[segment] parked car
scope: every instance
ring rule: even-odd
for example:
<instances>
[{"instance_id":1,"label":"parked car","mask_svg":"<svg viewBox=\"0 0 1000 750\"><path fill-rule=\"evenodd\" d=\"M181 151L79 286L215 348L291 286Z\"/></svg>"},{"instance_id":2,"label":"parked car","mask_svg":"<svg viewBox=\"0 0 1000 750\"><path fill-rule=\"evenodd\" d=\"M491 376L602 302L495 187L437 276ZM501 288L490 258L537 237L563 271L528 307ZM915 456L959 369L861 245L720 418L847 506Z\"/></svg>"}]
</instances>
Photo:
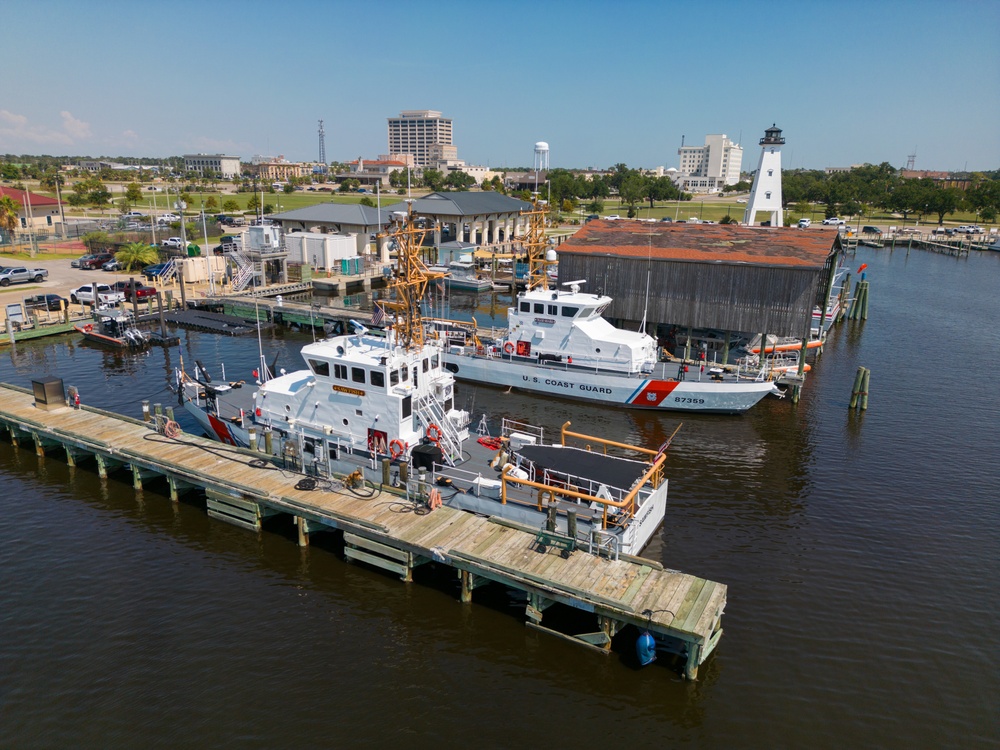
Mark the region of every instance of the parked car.
<instances>
[{"instance_id":1,"label":"parked car","mask_svg":"<svg viewBox=\"0 0 1000 750\"><path fill-rule=\"evenodd\" d=\"M144 218L146 215L139 211L130 211L123 214L126 219L133 219Z\"/></svg>"},{"instance_id":2,"label":"parked car","mask_svg":"<svg viewBox=\"0 0 1000 750\"><path fill-rule=\"evenodd\" d=\"M157 278L160 276L168 264L166 263L159 263L145 267L140 273L140 275L149 280Z\"/></svg>"},{"instance_id":3,"label":"parked car","mask_svg":"<svg viewBox=\"0 0 1000 750\"><path fill-rule=\"evenodd\" d=\"M824 225L834 225L838 226L842 225L846 225L846 221L842 219L835 217L831 217L823 220L822 223Z\"/></svg>"},{"instance_id":4,"label":"parked car","mask_svg":"<svg viewBox=\"0 0 1000 750\"><path fill-rule=\"evenodd\" d=\"M798 222L798 228L807 228L811 226L811 219L807 218L801 218Z\"/></svg>"},{"instance_id":5,"label":"parked car","mask_svg":"<svg viewBox=\"0 0 1000 750\"><path fill-rule=\"evenodd\" d=\"M48 275L48 270L41 268L32 269L25 267L4 267L0 266L0 286L6 287L13 283L26 283L30 282L41 283Z\"/></svg>"},{"instance_id":6,"label":"parked car","mask_svg":"<svg viewBox=\"0 0 1000 750\"><path fill-rule=\"evenodd\" d=\"M881 235L882 233L880 228L874 226L866 225L862 227L861 232L862 234L875 235Z\"/></svg>"},{"instance_id":7,"label":"parked car","mask_svg":"<svg viewBox=\"0 0 1000 750\"><path fill-rule=\"evenodd\" d=\"M674 220L670 217L664 217L660 219L660 222L668 223L673 221Z\"/></svg>"},{"instance_id":8,"label":"parked car","mask_svg":"<svg viewBox=\"0 0 1000 750\"><path fill-rule=\"evenodd\" d=\"M24 306L26 310L38 309L52 311L59 311L63 309L69 304L66 299L56 294L44 294L30 297L24 299Z\"/></svg>"},{"instance_id":9,"label":"parked car","mask_svg":"<svg viewBox=\"0 0 1000 750\"><path fill-rule=\"evenodd\" d=\"M79 268L86 270L92 270L100 268L104 265L103 264L114 259L114 256L110 253L99 253L80 259Z\"/></svg>"},{"instance_id":10,"label":"parked car","mask_svg":"<svg viewBox=\"0 0 1000 750\"><path fill-rule=\"evenodd\" d=\"M124 297L123 293L114 291L109 285L103 284L87 284L70 291L70 299L73 304L81 303L94 304L96 300L97 304L115 304L124 301Z\"/></svg>"},{"instance_id":11,"label":"parked car","mask_svg":"<svg viewBox=\"0 0 1000 750\"><path fill-rule=\"evenodd\" d=\"M981 234L985 232L981 227L974 225L961 225L955 231L959 233L970 234Z\"/></svg>"},{"instance_id":12,"label":"parked car","mask_svg":"<svg viewBox=\"0 0 1000 750\"><path fill-rule=\"evenodd\" d=\"M166 213L158 217L157 223L162 224L166 224L170 223L174 221L180 221L180 216L176 214L170 213Z\"/></svg>"},{"instance_id":13,"label":"parked car","mask_svg":"<svg viewBox=\"0 0 1000 750\"><path fill-rule=\"evenodd\" d=\"M738 203L745 204L748 202L746 198L737 198L736 201Z\"/></svg>"},{"instance_id":14,"label":"parked car","mask_svg":"<svg viewBox=\"0 0 1000 750\"><path fill-rule=\"evenodd\" d=\"M184 241L179 237L170 237L162 241L161 246L164 248L184 248Z\"/></svg>"},{"instance_id":15,"label":"parked car","mask_svg":"<svg viewBox=\"0 0 1000 750\"><path fill-rule=\"evenodd\" d=\"M123 293L125 301L131 302L133 298L140 300L155 296L156 292L156 288L134 280L121 280L111 286L114 291Z\"/></svg>"},{"instance_id":16,"label":"parked car","mask_svg":"<svg viewBox=\"0 0 1000 750\"><path fill-rule=\"evenodd\" d=\"M614 214L613 215L609 215L604 218L607 220L619 220L621 219L620 215Z\"/></svg>"},{"instance_id":17,"label":"parked car","mask_svg":"<svg viewBox=\"0 0 1000 750\"><path fill-rule=\"evenodd\" d=\"M102 264L101 269L107 272L115 272L121 270L121 265L115 258Z\"/></svg>"}]
</instances>

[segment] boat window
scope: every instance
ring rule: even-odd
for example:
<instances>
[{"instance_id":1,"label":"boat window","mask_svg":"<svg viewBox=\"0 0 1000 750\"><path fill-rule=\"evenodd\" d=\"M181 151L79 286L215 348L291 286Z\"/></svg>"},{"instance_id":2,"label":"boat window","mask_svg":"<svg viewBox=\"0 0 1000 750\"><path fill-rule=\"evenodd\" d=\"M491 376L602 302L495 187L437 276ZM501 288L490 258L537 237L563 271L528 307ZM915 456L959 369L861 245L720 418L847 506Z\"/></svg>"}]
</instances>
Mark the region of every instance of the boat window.
<instances>
[{"instance_id":1,"label":"boat window","mask_svg":"<svg viewBox=\"0 0 1000 750\"><path fill-rule=\"evenodd\" d=\"M544 304L540 303L535 303L534 306L534 312L540 314L544 314L544 310L545 308Z\"/></svg>"},{"instance_id":2,"label":"boat window","mask_svg":"<svg viewBox=\"0 0 1000 750\"><path fill-rule=\"evenodd\" d=\"M400 375L398 370L392 370L390 373L390 385L395 386L399 384L400 380Z\"/></svg>"},{"instance_id":3,"label":"boat window","mask_svg":"<svg viewBox=\"0 0 1000 750\"><path fill-rule=\"evenodd\" d=\"M444 410L446 413L452 410L453 406L453 400L450 398L445 401L444 408Z\"/></svg>"},{"instance_id":4,"label":"boat window","mask_svg":"<svg viewBox=\"0 0 1000 750\"><path fill-rule=\"evenodd\" d=\"M366 381L366 371L364 368L356 367L352 367L352 382L364 384Z\"/></svg>"},{"instance_id":5,"label":"boat window","mask_svg":"<svg viewBox=\"0 0 1000 750\"><path fill-rule=\"evenodd\" d=\"M520 311L523 312L530 312L530 303L526 302L521 302L519 306Z\"/></svg>"},{"instance_id":6,"label":"boat window","mask_svg":"<svg viewBox=\"0 0 1000 750\"><path fill-rule=\"evenodd\" d=\"M548 309L547 314L550 315L557 315L558 313L558 307L555 305L548 305Z\"/></svg>"},{"instance_id":7,"label":"boat window","mask_svg":"<svg viewBox=\"0 0 1000 750\"><path fill-rule=\"evenodd\" d=\"M579 308L575 307L567 306L561 307L561 315L564 317L575 317L579 311Z\"/></svg>"},{"instance_id":8,"label":"boat window","mask_svg":"<svg viewBox=\"0 0 1000 750\"><path fill-rule=\"evenodd\" d=\"M402 379L405 383L409 378L409 371L408 367L404 365L405 366L401 367Z\"/></svg>"},{"instance_id":9,"label":"boat window","mask_svg":"<svg viewBox=\"0 0 1000 750\"><path fill-rule=\"evenodd\" d=\"M343 380L347 380L347 366L342 364L335 364L334 368L335 378Z\"/></svg>"},{"instance_id":10,"label":"boat window","mask_svg":"<svg viewBox=\"0 0 1000 750\"><path fill-rule=\"evenodd\" d=\"M411 416L412 412L412 396L406 396L402 401L401 405L402 409L402 418L405 419Z\"/></svg>"},{"instance_id":11,"label":"boat window","mask_svg":"<svg viewBox=\"0 0 1000 750\"><path fill-rule=\"evenodd\" d=\"M424 359L422 363L422 370L425 374L429 371L430 363L429 359Z\"/></svg>"},{"instance_id":12,"label":"boat window","mask_svg":"<svg viewBox=\"0 0 1000 750\"><path fill-rule=\"evenodd\" d=\"M437 370L440 366L440 355L436 354L435 354L432 359L433 363L432 367Z\"/></svg>"},{"instance_id":13,"label":"boat window","mask_svg":"<svg viewBox=\"0 0 1000 750\"><path fill-rule=\"evenodd\" d=\"M329 376L329 363L325 361L313 360L308 360L310 367L315 374L319 376Z\"/></svg>"},{"instance_id":14,"label":"boat window","mask_svg":"<svg viewBox=\"0 0 1000 750\"><path fill-rule=\"evenodd\" d=\"M384 372L376 370L372 370L370 373L370 384L376 387L380 387L380 388L385 386L385 376Z\"/></svg>"}]
</instances>

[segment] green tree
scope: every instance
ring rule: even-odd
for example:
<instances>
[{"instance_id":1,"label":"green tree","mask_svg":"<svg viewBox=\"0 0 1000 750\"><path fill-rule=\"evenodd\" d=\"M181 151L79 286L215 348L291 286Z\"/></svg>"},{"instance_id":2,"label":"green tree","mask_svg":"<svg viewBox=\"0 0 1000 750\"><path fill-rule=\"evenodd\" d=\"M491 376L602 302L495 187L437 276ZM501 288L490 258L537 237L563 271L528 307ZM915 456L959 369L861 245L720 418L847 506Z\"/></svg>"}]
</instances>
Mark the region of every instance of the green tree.
<instances>
[{"instance_id":1,"label":"green tree","mask_svg":"<svg viewBox=\"0 0 1000 750\"><path fill-rule=\"evenodd\" d=\"M92 190L87 197L91 205L98 208L102 208L110 203L112 196L110 192L102 184L99 188Z\"/></svg>"},{"instance_id":2,"label":"green tree","mask_svg":"<svg viewBox=\"0 0 1000 750\"><path fill-rule=\"evenodd\" d=\"M588 203L586 207L587 211L593 214L601 214L604 209L604 203L601 201L596 199Z\"/></svg>"},{"instance_id":3,"label":"green tree","mask_svg":"<svg viewBox=\"0 0 1000 750\"><path fill-rule=\"evenodd\" d=\"M462 191L469 190L467 189L475 184L475 178L468 174L460 170L456 170L449 173L444 180L444 184L451 188Z\"/></svg>"},{"instance_id":4,"label":"green tree","mask_svg":"<svg viewBox=\"0 0 1000 750\"><path fill-rule=\"evenodd\" d=\"M255 213L259 211L261 207L260 198L258 192L251 192L247 201L246 210Z\"/></svg>"},{"instance_id":5,"label":"green tree","mask_svg":"<svg viewBox=\"0 0 1000 750\"><path fill-rule=\"evenodd\" d=\"M424 186L433 191L437 191L441 189L444 183L444 176L440 171L433 169L425 169L423 172L422 179Z\"/></svg>"},{"instance_id":6,"label":"green tree","mask_svg":"<svg viewBox=\"0 0 1000 750\"><path fill-rule=\"evenodd\" d=\"M265 203L262 212L265 216L274 212L274 206L269 203Z\"/></svg>"},{"instance_id":7,"label":"green tree","mask_svg":"<svg viewBox=\"0 0 1000 750\"><path fill-rule=\"evenodd\" d=\"M126 245L116 252L115 258L122 267L124 271L128 272L134 269L140 269L148 265L155 263L159 260L159 252L156 247L139 242L133 242Z\"/></svg>"},{"instance_id":8,"label":"green tree","mask_svg":"<svg viewBox=\"0 0 1000 750\"><path fill-rule=\"evenodd\" d=\"M292 194L295 190L295 185L291 183L287 183L283 188L283 192L286 194Z\"/></svg>"},{"instance_id":9,"label":"green tree","mask_svg":"<svg viewBox=\"0 0 1000 750\"><path fill-rule=\"evenodd\" d=\"M949 188L938 186L930 194L927 206L930 213L937 214L939 225L942 224L945 214L953 214L960 206L962 202L962 191L956 188Z\"/></svg>"},{"instance_id":10,"label":"green tree","mask_svg":"<svg viewBox=\"0 0 1000 750\"><path fill-rule=\"evenodd\" d=\"M636 206L640 200L642 200L646 192L646 178L642 177L638 172L633 171L625 177L624 177L620 184L619 191L622 202L628 205L628 217L631 218L637 216L637 210Z\"/></svg>"},{"instance_id":11,"label":"green tree","mask_svg":"<svg viewBox=\"0 0 1000 750\"><path fill-rule=\"evenodd\" d=\"M0 198L0 230L3 230L12 240L13 234L19 224L19 212L22 206L11 197L6 195Z\"/></svg>"},{"instance_id":12,"label":"green tree","mask_svg":"<svg viewBox=\"0 0 1000 750\"><path fill-rule=\"evenodd\" d=\"M139 204L143 196L140 184L136 182L131 182L127 187L124 194L125 201L131 206L135 206Z\"/></svg>"},{"instance_id":13,"label":"green tree","mask_svg":"<svg viewBox=\"0 0 1000 750\"><path fill-rule=\"evenodd\" d=\"M375 207L376 203L372 198L368 196L363 196L360 201L360 205L371 207Z\"/></svg>"},{"instance_id":14,"label":"green tree","mask_svg":"<svg viewBox=\"0 0 1000 750\"><path fill-rule=\"evenodd\" d=\"M227 213L234 213L240 211L240 206L238 202L233 199L229 199L224 202L222 206L223 211Z\"/></svg>"}]
</instances>

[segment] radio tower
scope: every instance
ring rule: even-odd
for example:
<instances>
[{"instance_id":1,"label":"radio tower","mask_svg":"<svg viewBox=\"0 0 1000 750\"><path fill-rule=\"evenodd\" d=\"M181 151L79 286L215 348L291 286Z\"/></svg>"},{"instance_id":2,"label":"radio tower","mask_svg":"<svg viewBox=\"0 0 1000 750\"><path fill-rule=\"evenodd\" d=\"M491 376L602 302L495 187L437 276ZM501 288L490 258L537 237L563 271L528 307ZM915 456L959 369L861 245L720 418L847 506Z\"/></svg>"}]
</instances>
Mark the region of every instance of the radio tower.
<instances>
[{"instance_id":1,"label":"radio tower","mask_svg":"<svg viewBox=\"0 0 1000 750\"><path fill-rule=\"evenodd\" d=\"M326 165L325 145L325 139L324 122L322 119L318 121L318 132L319 154L319 162L324 165Z\"/></svg>"},{"instance_id":2,"label":"radio tower","mask_svg":"<svg viewBox=\"0 0 1000 750\"><path fill-rule=\"evenodd\" d=\"M914 152L907 157L906 170L911 172L915 166L916 150L916 146Z\"/></svg>"}]
</instances>

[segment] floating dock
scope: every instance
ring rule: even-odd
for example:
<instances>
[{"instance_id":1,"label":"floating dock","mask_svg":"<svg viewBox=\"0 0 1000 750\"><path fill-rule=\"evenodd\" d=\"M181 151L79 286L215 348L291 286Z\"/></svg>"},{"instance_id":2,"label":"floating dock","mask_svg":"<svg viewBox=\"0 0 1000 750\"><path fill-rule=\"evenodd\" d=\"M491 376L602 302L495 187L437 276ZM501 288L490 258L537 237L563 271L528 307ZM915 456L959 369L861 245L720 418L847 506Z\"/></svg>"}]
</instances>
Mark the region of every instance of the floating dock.
<instances>
[{"instance_id":1,"label":"floating dock","mask_svg":"<svg viewBox=\"0 0 1000 750\"><path fill-rule=\"evenodd\" d=\"M606 654L615 635L627 625L654 635L661 649L681 657L684 675L692 681L721 638L727 586L665 568L657 562L623 555L618 560L579 551L564 555L559 549L539 545L539 530L444 507L427 512L422 505L398 512L411 501L387 490L368 498L339 484L289 473L265 455L185 434L168 437L155 428L167 424L161 415L147 422L84 406L72 409L62 398L62 381L50 379L33 383L34 391L0 383L0 432L15 445L32 446L40 457L51 451L64 453L69 466L92 461L103 479L112 471L129 471L136 491L141 493L144 482L165 478L173 503L186 491L202 495L209 516L260 533L263 519L283 513L294 518L300 545L307 546L311 533L328 532L343 534L346 557L399 575L405 581L411 581L413 568L431 562L451 568L461 583L461 602L472 602L474 589L493 582L526 594L525 624ZM560 633L542 625L545 610L556 602L596 617L596 632Z\"/></svg>"}]
</instances>

